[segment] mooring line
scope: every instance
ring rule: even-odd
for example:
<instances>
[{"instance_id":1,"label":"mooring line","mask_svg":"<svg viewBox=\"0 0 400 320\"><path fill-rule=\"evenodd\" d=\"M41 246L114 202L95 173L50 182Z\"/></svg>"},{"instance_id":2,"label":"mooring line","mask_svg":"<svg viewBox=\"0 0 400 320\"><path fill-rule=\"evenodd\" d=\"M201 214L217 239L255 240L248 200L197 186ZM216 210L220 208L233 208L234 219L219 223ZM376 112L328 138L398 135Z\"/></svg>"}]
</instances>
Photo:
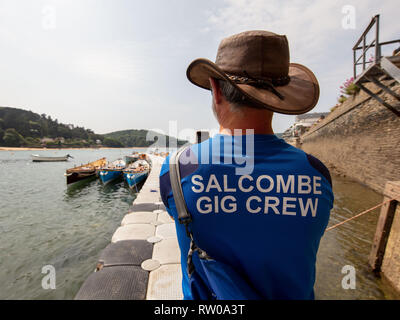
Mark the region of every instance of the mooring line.
<instances>
[{"instance_id":1,"label":"mooring line","mask_svg":"<svg viewBox=\"0 0 400 320\"><path fill-rule=\"evenodd\" d=\"M390 202L396 199L391 199L386 201L385 201L375 206L360 213L354 216L339 223L326 229L325 231L328 231L333 229L347 222L359 217L384 205Z\"/></svg>"}]
</instances>

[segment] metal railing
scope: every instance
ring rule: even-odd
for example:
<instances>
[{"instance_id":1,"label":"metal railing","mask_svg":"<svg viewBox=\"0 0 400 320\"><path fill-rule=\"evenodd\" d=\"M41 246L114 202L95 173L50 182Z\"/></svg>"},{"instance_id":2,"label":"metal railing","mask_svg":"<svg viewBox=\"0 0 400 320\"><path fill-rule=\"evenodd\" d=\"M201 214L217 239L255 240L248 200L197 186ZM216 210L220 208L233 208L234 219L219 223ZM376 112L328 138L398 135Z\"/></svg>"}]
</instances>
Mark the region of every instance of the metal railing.
<instances>
[{"instance_id":1,"label":"metal railing","mask_svg":"<svg viewBox=\"0 0 400 320\"><path fill-rule=\"evenodd\" d=\"M380 14L374 16L369 24L359 39L356 43L353 48L353 68L354 80L357 76L357 66L362 64L362 70L364 71L368 64L377 63L381 60L381 46L396 43L400 43L400 39L383 42L379 42ZM369 49L375 47L375 55L373 61L366 61L366 54ZM367 36L373 27L375 27L375 36L371 43L367 45ZM361 55L357 58L357 51L362 49ZM363 44L360 46L361 42ZM362 62L359 61L362 59Z\"/></svg>"}]
</instances>

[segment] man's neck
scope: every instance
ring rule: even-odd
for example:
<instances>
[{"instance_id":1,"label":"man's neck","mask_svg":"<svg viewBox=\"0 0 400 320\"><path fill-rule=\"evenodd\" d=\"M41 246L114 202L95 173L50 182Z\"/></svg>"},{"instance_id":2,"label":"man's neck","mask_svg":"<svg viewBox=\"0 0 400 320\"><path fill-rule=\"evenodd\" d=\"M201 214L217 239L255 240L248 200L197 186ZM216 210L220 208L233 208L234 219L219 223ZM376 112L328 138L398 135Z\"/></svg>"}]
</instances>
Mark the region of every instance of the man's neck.
<instances>
[{"instance_id":1,"label":"man's neck","mask_svg":"<svg viewBox=\"0 0 400 320\"><path fill-rule=\"evenodd\" d=\"M253 134L274 134L271 123L273 119L269 118L265 118L265 115L261 115L258 119L251 114L248 117L246 116L238 118L228 119L231 121L225 121L225 123L220 123L220 133L228 134L233 135L242 135L246 134L246 130L253 130ZM266 120L259 120L264 118Z\"/></svg>"},{"instance_id":2,"label":"man's neck","mask_svg":"<svg viewBox=\"0 0 400 320\"><path fill-rule=\"evenodd\" d=\"M253 134L274 134L272 128L267 128L263 127L259 128L236 128L230 127L232 128L226 128L222 126L220 126L220 128L219 133L229 135L242 135L249 134L250 132Z\"/></svg>"},{"instance_id":3,"label":"man's neck","mask_svg":"<svg viewBox=\"0 0 400 320\"><path fill-rule=\"evenodd\" d=\"M248 107L244 107L236 112L231 112L232 108L227 104L225 104L222 109L219 113L217 118L219 122L220 126L220 133L231 135L242 135L246 134L246 130L253 130L253 134L274 134L272 127L272 121L273 113L268 110L262 110Z\"/></svg>"}]
</instances>

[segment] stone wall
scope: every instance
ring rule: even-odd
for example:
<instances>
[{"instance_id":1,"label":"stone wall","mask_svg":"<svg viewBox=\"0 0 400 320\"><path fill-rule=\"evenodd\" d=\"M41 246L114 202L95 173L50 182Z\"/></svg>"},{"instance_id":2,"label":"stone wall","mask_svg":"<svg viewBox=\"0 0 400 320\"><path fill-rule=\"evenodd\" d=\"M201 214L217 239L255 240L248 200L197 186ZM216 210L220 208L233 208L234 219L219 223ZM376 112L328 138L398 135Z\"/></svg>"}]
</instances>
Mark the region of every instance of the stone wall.
<instances>
[{"instance_id":1,"label":"stone wall","mask_svg":"<svg viewBox=\"0 0 400 320\"><path fill-rule=\"evenodd\" d=\"M358 95L346 101L301 137L301 147L305 152L310 153L320 159L329 168L334 172L359 182L382 194L386 182L400 180L400 117L361 91ZM367 84L368 88L392 105L400 103L391 96L372 84ZM400 85L393 80L384 82L400 95Z\"/></svg>"}]
</instances>

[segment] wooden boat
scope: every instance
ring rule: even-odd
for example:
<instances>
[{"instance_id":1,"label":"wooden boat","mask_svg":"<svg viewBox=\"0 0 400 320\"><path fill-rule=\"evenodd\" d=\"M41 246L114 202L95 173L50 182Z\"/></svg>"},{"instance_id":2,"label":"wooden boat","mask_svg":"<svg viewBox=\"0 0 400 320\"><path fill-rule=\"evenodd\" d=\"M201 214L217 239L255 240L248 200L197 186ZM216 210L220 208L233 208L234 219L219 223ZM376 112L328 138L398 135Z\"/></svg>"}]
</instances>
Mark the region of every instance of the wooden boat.
<instances>
[{"instance_id":1,"label":"wooden boat","mask_svg":"<svg viewBox=\"0 0 400 320\"><path fill-rule=\"evenodd\" d=\"M144 180L148 175L150 170L150 166L148 162L144 160L138 160L133 163L129 164L127 168L123 170L124 178L128 184L130 188L134 188L138 184Z\"/></svg>"},{"instance_id":2,"label":"wooden boat","mask_svg":"<svg viewBox=\"0 0 400 320\"><path fill-rule=\"evenodd\" d=\"M130 155L125 156L125 160L126 164L129 164L138 160L139 159L139 155L136 151L136 153L134 153Z\"/></svg>"},{"instance_id":3,"label":"wooden boat","mask_svg":"<svg viewBox=\"0 0 400 320\"><path fill-rule=\"evenodd\" d=\"M68 161L68 158L74 158L68 154L67 155L60 157L54 157L35 155L31 155L33 163L34 162L53 162L64 161Z\"/></svg>"},{"instance_id":4,"label":"wooden boat","mask_svg":"<svg viewBox=\"0 0 400 320\"><path fill-rule=\"evenodd\" d=\"M67 181L67 185L76 182L81 181L81 180L96 176L96 171L107 164L106 158L102 158L95 161L76 167L66 170L65 177L66 175Z\"/></svg>"},{"instance_id":5,"label":"wooden boat","mask_svg":"<svg viewBox=\"0 0 400 320\"><path fill-rule=\"evenodd\" d=\"M123 173L123 169L124 170L126 166L126 162L122 159L118 159L118 160L108 163L104 166L99 169L98 168L99 174L99 176L101 180L104 184L110 183L110 182L122 177Z\"/></svg>"}]
</instances>

